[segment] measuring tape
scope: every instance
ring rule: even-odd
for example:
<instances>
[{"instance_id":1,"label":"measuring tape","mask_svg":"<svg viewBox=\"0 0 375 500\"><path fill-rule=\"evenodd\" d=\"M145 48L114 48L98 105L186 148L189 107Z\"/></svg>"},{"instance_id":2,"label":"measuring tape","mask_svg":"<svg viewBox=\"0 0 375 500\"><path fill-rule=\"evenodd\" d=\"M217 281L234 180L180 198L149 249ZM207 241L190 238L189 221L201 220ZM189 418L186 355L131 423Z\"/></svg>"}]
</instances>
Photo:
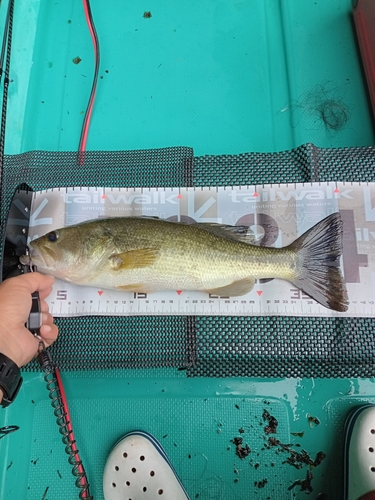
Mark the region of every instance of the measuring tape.
<instances>
[{"instance_id":1,"label":"measuring tape","mask_svg":"<svg viewBox=\"0 0 375 500\"><path fill-rule=\"evenodd\" d=\"M147 294L81 287L57 279L48 301L53 316L110 315L263 315L375 317L375 183L355 183L329 182L250 186L186 188L101 188L97 187L61 188L34 193L30 219L29 237L34 239L54 229L98 218L136 216L153 216L175 221L217 223L249 226L256 235L257 244L278 247L286 246L318 222L333 212L340 212L344 226L342 268L347 285L350 305L347 313L337 313L322 306L291 284L282 280L258 280L250 293L241 297L219 297L201 292L170 291Z\"/></svg>"}]
</instances>

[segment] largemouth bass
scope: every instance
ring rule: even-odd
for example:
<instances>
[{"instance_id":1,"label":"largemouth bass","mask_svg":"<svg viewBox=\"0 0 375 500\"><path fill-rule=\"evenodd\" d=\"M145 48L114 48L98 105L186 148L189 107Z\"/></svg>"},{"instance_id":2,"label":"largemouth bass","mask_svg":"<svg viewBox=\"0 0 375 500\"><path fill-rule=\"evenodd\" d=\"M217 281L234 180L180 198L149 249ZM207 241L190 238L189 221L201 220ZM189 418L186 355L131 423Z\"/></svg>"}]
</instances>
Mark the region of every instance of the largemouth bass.
<instances>
[{"instance_id":1,"label":"largemouth bass","mask_svg":"<svg viewBox=\"0 0 375 500\"><path fill-rule=\"evenodd\" d=\"M251 291L257 278L279 278L290 282L324 306L337 311L346 311L348 306L346 286L339 265L342 248L342 222L339 213L334 213L317 224L288 246L281 248L268 248L251 244L244 228L214 224L187 224L146 217L134 217L99 219L52 231L31 242L31 259L39 271L76 284L104 288L147 293L165 290L197 290L221 296L241 296ZM23 256L20 261L27 264L29 257Z\"/></svg>"}]
</instances>

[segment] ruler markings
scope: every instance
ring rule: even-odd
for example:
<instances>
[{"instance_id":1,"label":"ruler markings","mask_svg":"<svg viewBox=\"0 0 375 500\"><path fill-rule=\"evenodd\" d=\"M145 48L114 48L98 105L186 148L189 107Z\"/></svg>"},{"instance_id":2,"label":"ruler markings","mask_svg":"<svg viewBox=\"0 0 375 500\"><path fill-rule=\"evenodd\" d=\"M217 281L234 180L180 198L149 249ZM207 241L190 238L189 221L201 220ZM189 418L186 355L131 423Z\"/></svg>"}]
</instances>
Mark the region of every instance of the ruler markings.
<instances>
[{"instance_id":1,"label":"ruler markings","mask_svg":"<svg viewBox=\"0 0 375 500\"><path fill-rule=\"evenodd\" d=\"M350 302L349 313L335 313L321 306L290 284L277 279L257 286L247 296L228 299L220 298L213 299L201 292L183 292L177 299L175 291L153 294L140 298L132 294L104 290L100 300L97 289L75 286L57 279L49 299L50 311L56 316L97 314L102 315L184 314L191 315L259 315L354 316L375 317L374 303L368 299L375 296L375 183L322 182L314 183L281 185L233 186L182 188L77 188L61 187L33 193L30 228L31 239L40 235L69 223L102 217L125 216L144 213L157 217L160 212L165 218L187 216L200 222L217 220L221 223L234 225L243 217L254 220L256 225L251 226L256 235L260 228L256 224L260 213L272 217L280 230L276 246L284 246L329 214L340 210L353 213L356 251L358 255L349 255L349 267L357 266L359 282L347 280ZM258 297L257 290L262 292Z\"/></svg>"}]
</instances>

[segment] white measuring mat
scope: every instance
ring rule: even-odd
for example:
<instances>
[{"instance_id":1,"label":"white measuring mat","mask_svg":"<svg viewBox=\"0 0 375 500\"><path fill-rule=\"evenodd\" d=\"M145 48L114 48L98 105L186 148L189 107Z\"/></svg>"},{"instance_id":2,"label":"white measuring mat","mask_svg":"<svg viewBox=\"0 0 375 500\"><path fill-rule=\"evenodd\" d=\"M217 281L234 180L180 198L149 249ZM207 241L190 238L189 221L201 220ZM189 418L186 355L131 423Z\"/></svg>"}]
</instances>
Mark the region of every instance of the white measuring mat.
<instances>
[{"instance_id":1,"label":"white measuring mat","mask_svg":"<svg viewBox=\"0 0 375 500\"><path fill-rule=\"evenodd\" d=\"M328 183L293 184L228 187L178 188L59 188L34 193L30 222L29 237L34 239L52 230L93 219L108 217L151 216L182 222L211 222L235 225L248 225L263 244L279 247L286 246L322 219L334 212L340 211L344 226L342 267L347 285L350 304L347 313L337 313L325 308L288 282L281 280L258 280L250 293L240 297L219 297L201 292L176 291L152 293L132 293L78 286L60 280L56 281L53 291L48 300L51 313L55 316L106 315L267 315L375 317L375 183Z\"/></svg>"}]
</instances>

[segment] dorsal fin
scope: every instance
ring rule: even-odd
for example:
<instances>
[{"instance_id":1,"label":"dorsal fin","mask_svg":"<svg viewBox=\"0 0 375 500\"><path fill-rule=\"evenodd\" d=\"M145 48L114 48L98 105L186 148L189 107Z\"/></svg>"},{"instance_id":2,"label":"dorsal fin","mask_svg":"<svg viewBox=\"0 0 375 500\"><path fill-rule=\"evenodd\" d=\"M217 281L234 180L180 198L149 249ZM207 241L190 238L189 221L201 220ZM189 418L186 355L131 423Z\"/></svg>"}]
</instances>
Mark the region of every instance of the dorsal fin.
<instances>
[{"instance_id":1,"label":"dorsal fin","mask_svg":"<svg viewBox=\"0 0 375 500\"><path fill-rule=\"evenodd\" d=\"M203 229L216 235L224 238L242 242L245 243L254 245L256 243L256 239L255 235L251 229L247 226L234 226L222 224L214 223L197 223L197 225Z\"/></svg>"}]
</instances>

